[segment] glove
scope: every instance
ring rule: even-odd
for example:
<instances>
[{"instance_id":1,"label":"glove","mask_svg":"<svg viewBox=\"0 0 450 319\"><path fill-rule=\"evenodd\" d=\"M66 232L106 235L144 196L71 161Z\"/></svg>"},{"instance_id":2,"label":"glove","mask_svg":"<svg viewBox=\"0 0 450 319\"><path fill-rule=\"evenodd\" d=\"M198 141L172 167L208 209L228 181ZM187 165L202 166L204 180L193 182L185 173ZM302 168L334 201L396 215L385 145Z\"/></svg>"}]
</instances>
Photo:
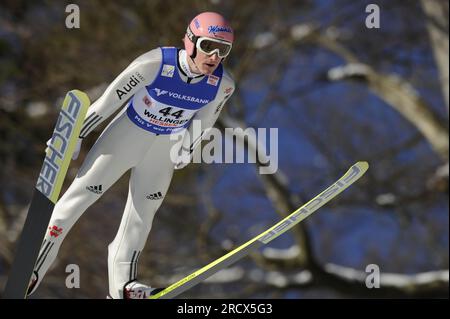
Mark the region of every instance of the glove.
<instances>
[{"instance_id":1,"label":"glove","mask_svg":"<svg viewBox=\"0 0 450 319\"><path fill-rule=\"evenodd\" d=\"M187 152L183 151L181 155L178 159L176 165L175 163L174 169L178 170L183 168L189 164L191 159L191 155Z\"/></svg>"},{"instance_id":2,"label":"glove","mask_svg":"<svg viewBox=\"0 0 450 319\"><path fill-rule=\"evenodd\" d=\"M82 138L79 137L77 140L74 151L72 156L72 160L76 160L77 159L81 148ZM49 150L49 146L51 143L51 139L52 141L51 137L46 143L47 147L46 147L45 151L47 154Z\"/></svg>"},{"instance_id":3,"label":"glove","mask_svg":"<svg viewBox=\"0 0 450 319\"><path fill-rule=\"evenodd\" d=\"M72 160L76 160L77 159L80 152L82 142L82 138L79 137L77 140L74 151L72 156Z\"/></svg>"}]
</instances>

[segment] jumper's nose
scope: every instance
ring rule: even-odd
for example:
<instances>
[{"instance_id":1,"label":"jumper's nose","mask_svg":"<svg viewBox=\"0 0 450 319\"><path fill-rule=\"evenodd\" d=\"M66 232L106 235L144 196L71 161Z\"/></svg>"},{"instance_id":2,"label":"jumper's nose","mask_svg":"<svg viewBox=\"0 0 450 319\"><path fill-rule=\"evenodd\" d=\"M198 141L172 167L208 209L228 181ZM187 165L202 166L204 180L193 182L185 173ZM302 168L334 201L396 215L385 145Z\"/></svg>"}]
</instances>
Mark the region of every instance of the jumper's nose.
<instances>
[{"instance_id":1,"label":"jumper's nose","mask_svg":"<svg viewBox=\"0 0 450 319\"><path fill-rule=\"evenodd\" d=\"M211 56L210 54L210 58L211 58L213 62L218 62L219 58L220 59L217 52L214 52Z\"/></svg>"}]
</instances>

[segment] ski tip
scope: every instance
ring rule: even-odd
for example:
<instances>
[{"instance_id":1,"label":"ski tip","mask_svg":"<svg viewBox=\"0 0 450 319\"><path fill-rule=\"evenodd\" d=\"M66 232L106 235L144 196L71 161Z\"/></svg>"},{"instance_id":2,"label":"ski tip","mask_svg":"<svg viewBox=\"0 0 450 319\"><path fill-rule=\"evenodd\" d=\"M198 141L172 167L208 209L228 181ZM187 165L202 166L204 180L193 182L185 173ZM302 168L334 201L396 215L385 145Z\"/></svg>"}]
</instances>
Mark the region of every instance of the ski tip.
<instances>
[{"instance_id":1,"label":"ski tip","mask_svg":"<svg viewBox=\"0 0 450 319\"><path fill-rule=\"evenodd\" d=\"M357 165L363 172L367 171L369 167L369 163L366 161L359 161L354 165Z\"/></svg>"},{"instance_id":2,"label":"ski tip","mask_svg":"<svg viewBox=\"0 0 450 319\"><path fill-rule=\"evenodd\" d=\"M90 100L87 94L84 92L80 90L76 89L72 89L72 90L68 92L73 94L85 104L88 105L90 105Z\"/></svg>"}]
</instances>

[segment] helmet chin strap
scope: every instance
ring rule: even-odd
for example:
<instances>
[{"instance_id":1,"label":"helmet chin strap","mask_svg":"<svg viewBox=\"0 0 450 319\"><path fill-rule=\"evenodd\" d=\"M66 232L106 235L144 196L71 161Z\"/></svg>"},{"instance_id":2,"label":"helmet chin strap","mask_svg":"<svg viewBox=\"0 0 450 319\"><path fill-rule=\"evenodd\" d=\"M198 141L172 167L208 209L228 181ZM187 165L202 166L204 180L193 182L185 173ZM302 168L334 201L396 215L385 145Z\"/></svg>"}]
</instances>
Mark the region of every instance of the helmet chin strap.
<instances>
[{"instance_id":1,"label":"helmet chin strap","mask_svg":"<svg viewBox=\"0 0 450 319\"><path fill-rule=\"evenodd\" d=\"M196 63L194 58L191 58L191 60L197 69L197 71L200 73L194 72L193 73L201 74L200 69Z\"/></svg>"},{"instance_id":2,"label":"helmet chin strap","mask_svg":"<svg viewBox=\"0 0 450 319\"><path fill-rule=\"evenodd\" d=\"M195 59L188 55L186 55L188 59L189 58L197 69L198 73L196 72L192 72L193 70L190 71L195 74L201 75L205 75L202 73L201 73L200 69L197 64L196 65ZM188 66L189 68L191 67L188 62Z\"/></svg>"}]
</instances>

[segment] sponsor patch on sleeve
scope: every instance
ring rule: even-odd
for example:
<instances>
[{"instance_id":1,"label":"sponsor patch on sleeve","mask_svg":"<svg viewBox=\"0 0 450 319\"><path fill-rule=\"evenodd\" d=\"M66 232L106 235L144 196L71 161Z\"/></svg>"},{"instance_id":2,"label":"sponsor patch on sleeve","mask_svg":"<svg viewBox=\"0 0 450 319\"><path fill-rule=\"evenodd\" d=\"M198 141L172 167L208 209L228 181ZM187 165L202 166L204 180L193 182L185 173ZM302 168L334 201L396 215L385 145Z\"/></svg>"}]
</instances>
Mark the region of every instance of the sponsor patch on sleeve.
<instances>
[{"instance_id":1,"label":"sponsor patch on sleeve","mask_svg":"<svg viewBox=\"0 0 450 319\"><path fill-rule=\"evenodd\" d=\"M230 88L225 89L224 93L226 94L230 94L232 92L233 88L232 87L228 87Z\"/></svg>"}]
</instances>

